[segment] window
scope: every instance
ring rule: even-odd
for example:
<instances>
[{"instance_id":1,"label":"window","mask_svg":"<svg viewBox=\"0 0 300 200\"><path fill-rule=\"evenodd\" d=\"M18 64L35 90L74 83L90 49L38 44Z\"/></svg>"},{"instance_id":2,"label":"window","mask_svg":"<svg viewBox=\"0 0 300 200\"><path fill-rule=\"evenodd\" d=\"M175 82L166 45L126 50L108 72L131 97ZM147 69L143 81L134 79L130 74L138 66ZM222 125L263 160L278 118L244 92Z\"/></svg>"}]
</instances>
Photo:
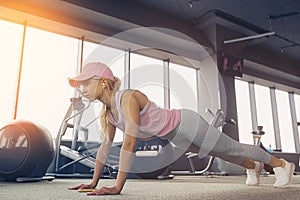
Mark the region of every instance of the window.
<instances>
[{"instance_id":1,"label":"window","mask_svg":"<svg viewBox=\"0 0 300 200\"><path fill-rule=\"evenodd\" d=\"M20 60L22 41L23 26L18 24L12 23L6 21L0 20L0 30L1 34L0 41L0 64L1 62L0 69L0 107L1 113L0 118L0 122L1 128L3 124L7 123L13 119L14 105L15 99L15 95L17 83L18 69Z\"/></svg>"},{"instance_id":2,"label":"window","mask_svg":"<svg viewBox=\"0 0 300 200\"><path fill-rule=\"evenodd\" d=\"M262 86L255 84L255 94L257 110L257 116L258 124L259 126L263 126L263 130L266 134L262 136L261 142L265 147L269 147L271 144L271 148L275 149L275 141L274 130L272 112L271 102L270 95L270 89L267 87Z\"/></svg>"},{"instance_id":3,"label":"window","mask_svg":"<svg viewBox=\"0 0 300 200\"><path fill-rule=\"evenodd\" d=\"M78 40L60 35L28 27L26 33L23 63L23 69L21 79L18 113L17 118L24 118L41 124L47 128L55 138L58 132L59 127L68 108L70 103L70 97L74 96L66 79L75 73L77 62Z\"/></svg>"},{"instance_id":4,"label":"window","mask_svg":"<svg viewBox=\"0 0 300 200\"><path fill-rule=\"evenodd\" d=\"M130 88L139 90L146 94L149 98L151 100L161 107L164 107L164 93L163 70L163 61L132 53L130 60Z\"/></svg>"},{"instance_id":5,"label":"window","mask_svg":"<svg viewBox=\"0 0 300 200\"><path fill-rule=\"evenodd\" d=\"M255 84L255 93L258 125L262 125L265 132L265 134L262 138L262 143L266 146L270 145L275 149L275 138L273 122L271 102L270 99L270 89L266 87ZM235 84L237 105L238 125L240 142L245 143L253 144L252 138L253 137L247 134L252 132L250 102L248 83L240 80L235 79ZM279 127L281 142L282 152L295 152L294 138L292 126L288 92L275 89L275 93L278 113ZM298 119L299 115L299 95L295 95L296 113Z\"/></svg>"},{"instance_id":6,"label":"window","mask_svg":"<svg viewBox=\"0 0 300 200\"><path fill-rule=\"evenodd\" d=\"M196 70L194 69L182 66L176 64L170 63L169 67L170 71L170 108L174 108L178 109L183 108L190 109L196 112L198 112L197 100L197 93L196 74Z\"/></svg>"},{"instance_id":7,"label":"window","mask_svg":"<svg viewBox=\"0 0 300 200\"><path fill-rule=\"evenodd\" d=\"M250 103L249 91L248 86L248 82L243 81L236 79L235 80L236 99L237 105L237 112L238 122L239 140L241 143L252 144L253 144L253 138L251 132L253 131L252 129Z\"/></svg>"},{"instance_id":8,"label":"window","mask_svg":"<svg viewBox=\"0 0 300 200\"><path fill-rule=\"evenodd\" d=\"M278 112L279 125L281 138L282 150L284 152L295 152L295 147L291 118L290 108L289 103L288 92L283 91L279 90L276 90L276 96Z\"/></svg>"}]
</instances>

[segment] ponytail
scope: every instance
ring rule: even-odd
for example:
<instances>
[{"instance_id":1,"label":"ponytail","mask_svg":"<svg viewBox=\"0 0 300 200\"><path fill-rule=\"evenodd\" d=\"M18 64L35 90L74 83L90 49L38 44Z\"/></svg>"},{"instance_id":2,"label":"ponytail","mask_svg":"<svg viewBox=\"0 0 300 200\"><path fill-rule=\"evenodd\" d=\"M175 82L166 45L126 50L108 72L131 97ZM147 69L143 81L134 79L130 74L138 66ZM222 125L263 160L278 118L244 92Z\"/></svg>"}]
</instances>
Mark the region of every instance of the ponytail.
<instances>
[{"instance_id":1,"label":"ponytail","mask_svg":"<svg viewBox=\"0 0 300 200\"><path fill-rule=\"evenodd\" d=\"M100 122L102 130L101 138L101 142L102 142L109 138L107 138L107 131L108 123L109 123L107 118L107 114L108 110L105 104L103 104L100 116ZM121 81L118 77L114 77L114 81L108 79L108 84L109 90L112 90L113 94L116 94L117 91L119 91L121 85Z\"/></svg>"}]
</instances>

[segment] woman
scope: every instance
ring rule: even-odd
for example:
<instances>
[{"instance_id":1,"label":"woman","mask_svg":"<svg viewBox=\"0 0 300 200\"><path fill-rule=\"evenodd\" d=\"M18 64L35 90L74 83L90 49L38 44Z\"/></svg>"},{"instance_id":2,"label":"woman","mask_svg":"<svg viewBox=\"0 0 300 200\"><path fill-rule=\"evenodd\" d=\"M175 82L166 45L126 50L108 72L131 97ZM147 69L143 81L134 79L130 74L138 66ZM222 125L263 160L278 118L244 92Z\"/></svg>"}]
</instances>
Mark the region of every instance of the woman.
<instances>
[{"instance_id":1,"label":"woman","mask_svg":"<svg viewBox=\"0 0 300 200\"><path fill-rule=\"evenodd\" d=\"M187 143L192 143L200 148L200 152L206 152L207 154L219 157L224 160L240 165L247 169L247 175L246 184L250 186L259 184L259 176L263 167L263 163L270 165L274 169L276 180L273 187L288 187L291 181L295 166L291 163L273 156L256 146L239 143L218 130L209 125L200 115L192 111L184 109L180 110L174 110L162 109L152 102L142 92L135 90L127 90L119 91L120 84L120 80L114 76L109 67L104 64L97 62L86 64L80 75L69 80L71 87L80 87L83 94L89 101L100 100L104 107L101 114L101 124L103 132L103 136L102 143L97 154L94 174L91 183L79 185L68 189L74 190L81 189L91 189L96 187L103 170L111 145L115 135L116 127L121 129L125 134L120 154L119 172L115 184L110 187L104 186L87 194L92 195L97 195L120 194L125 184L128 173L131 169L131 165L136 145L137 138L152 137L161 137L169 139L179 147Z\"/></svg>"}]
</instances>

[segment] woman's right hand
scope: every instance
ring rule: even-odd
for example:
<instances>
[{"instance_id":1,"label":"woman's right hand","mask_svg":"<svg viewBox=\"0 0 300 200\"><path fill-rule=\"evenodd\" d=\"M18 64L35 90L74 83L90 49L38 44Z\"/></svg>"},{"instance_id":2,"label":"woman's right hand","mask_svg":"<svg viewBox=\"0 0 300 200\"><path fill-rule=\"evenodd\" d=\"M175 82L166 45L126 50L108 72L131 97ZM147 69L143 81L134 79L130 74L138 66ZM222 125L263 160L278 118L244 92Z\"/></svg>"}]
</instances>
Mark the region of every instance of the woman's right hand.
<instances>
[{"instance_id":1,"label":"woman's right hand","mask_svg":"<svg viewBox=\"0 0 300 200\"><path fill-rule=\"evenodd\" d=\"M87 189L93 189L96 187L94 185L90 184L80 184L80 185L68 188L70 190Z\"/></svg>"}]
</instances>

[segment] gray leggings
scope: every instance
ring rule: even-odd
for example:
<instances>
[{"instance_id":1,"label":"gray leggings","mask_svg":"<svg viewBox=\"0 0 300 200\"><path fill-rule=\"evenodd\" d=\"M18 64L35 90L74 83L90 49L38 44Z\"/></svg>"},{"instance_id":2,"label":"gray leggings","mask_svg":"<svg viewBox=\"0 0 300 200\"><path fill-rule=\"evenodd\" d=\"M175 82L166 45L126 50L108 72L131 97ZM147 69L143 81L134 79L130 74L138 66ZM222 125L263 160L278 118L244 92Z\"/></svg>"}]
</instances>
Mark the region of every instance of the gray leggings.
<instances>
[{"instance_id":1,"label":"gray leggings","mask_svg":"<svg viewBox=\"0 0 300 200\"><path fill-rule=\"evenodd\" d=\"M239 143L239 142L231 138L222 132L215 128L211 126L198 114L190 110L182 109L181 112L181 121L178 127L173 131L164 137L168 139L177 146L182 149L185 150L192 144L196 145L200 149L199 154L201 158L207 155L218 157L226 161L240 165L243 162L244 158L248 158L254 160L264 163L270 163L271 155L259 147L257 146Z\"/></svg>"}]
</instances>

